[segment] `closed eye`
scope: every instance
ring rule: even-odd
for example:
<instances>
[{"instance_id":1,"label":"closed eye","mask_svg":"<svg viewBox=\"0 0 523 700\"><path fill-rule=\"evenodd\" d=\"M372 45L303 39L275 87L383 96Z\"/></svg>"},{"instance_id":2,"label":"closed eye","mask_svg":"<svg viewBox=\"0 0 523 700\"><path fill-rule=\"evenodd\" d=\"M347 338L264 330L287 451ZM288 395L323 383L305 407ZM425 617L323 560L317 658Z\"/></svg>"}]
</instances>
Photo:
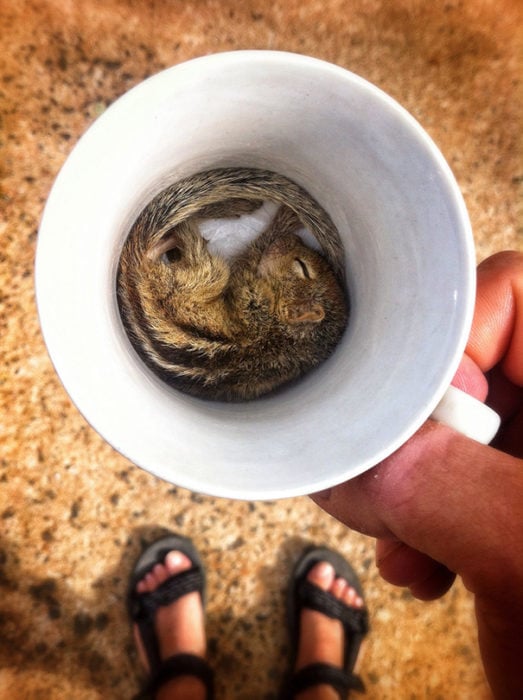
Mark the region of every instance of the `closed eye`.
<instances>
[{"instance_id":1,"label":"closed eye","mask_svg":"<svg viewBox=\"0 0 523 700\"><path fill-rule=\"evenodd\" d=\"M299 258L294 258L294 262L298 264L294 266L297 272L302 274L304 278L311 279L311 276L308 268L305 262Z\"/></svg>"},{"instance_id":2,"label":"closed eye","mask_svg":"<svg viewBox=\"0 0 523 700\"><path fill-rule=\"evenodd\" d=\"M182 255L180 249L175 247L164 252L160 259L164 264L168 265L172 263L177 262L181 259Z\"/></svg>"}]
</instances>

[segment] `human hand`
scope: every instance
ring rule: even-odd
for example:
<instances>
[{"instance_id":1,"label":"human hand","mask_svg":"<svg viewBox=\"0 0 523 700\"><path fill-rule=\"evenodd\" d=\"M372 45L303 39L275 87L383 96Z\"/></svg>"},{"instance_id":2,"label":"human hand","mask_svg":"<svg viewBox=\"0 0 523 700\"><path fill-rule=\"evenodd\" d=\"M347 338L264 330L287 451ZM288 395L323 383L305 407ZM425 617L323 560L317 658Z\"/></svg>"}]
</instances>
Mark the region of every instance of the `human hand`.
<instances>
[{"instance_id":1,"label":"human hand","mask_svg":"<svg viewBox=\"0 0 523 700\"><path fill-rule=\"evenodd\" d=\"M494 688L501 688L496 658L506 665L514 653L514 672L519 673L521 649L506 649L501 638L515 620L519 620L518 639L523 628L523 385L523 253L503 252L491 257L479 266L476 308L470 337L464 358L452 383L488 404L500 414L503 422L492 446L481 445L443 425L430 420L398 451L373 469L352 480L312 497L320 506L350 527L378 538L376 554L380 574L391 583L409 587L413 595L421 599L435 598L446 592L458 574L475 596L486 669ZM497 632L489 636L484 625L494 626Z\"/></svg>"}]
</instances>

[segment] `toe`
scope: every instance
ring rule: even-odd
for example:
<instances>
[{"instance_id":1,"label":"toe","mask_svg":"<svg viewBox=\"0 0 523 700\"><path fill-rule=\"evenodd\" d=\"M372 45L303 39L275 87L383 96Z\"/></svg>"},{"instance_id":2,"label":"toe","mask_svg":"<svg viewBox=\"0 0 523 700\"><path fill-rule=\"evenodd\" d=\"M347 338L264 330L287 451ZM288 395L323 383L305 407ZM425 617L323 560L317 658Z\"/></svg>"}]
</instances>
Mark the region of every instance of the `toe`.
<instances>
[{"instance_id":1,"label":"toe","mask_svg":"<svg viewBox=\"0 0 523 700\"><path fill-rule=\"evenodd\" d=\"M355 588L348 585L346 589L342 595L341 599L344 604L350 607L357 608L363 607L363 600Z\"/></svg>"},{"instance_id":2,"label":"toe","mask_svg":"<svg viewBox=\"0 0 523 700\"><path fill-rule=\"evenodd\" d=\"M156 581L155 577L152 572L148 572L144 578L143 580L145 585L145 591L147 592L151 592L155 590L156 586Z\"/></svg>"},{"instance_id":3,"label":"toe","mask_svg":"<svg viewBox=\"0 0 523 700\"><path fill-rule=\"evenodd\" d=\"M155 580L155 587L157 587L163 583L169 577L169 573L165 565L158 563L153 567L152 574Z\"/></svg>"},{"instance_id":4,"label":"toe","mask_svg":"<svg viewBox=\"0 0 523 700\"><path fill-rule=\"evenodd\" d=\"M332 585L335 578L335 572L333 566L327 562L317 562L310 570L307 575L307 580L317 586L321 589L327 591Z\"/></svg>"},{"instance_id":5,"label":"toe","mask_svg":"<svg viewBox=\"0 0 523 700\"><path fill-rule=\"evenodd\" d=\"M184 553L174 550L167 554L164 561L165 563L165 567L168 576L171 576L191 568L192 564L191 560Z\"/></svg>"},{"instance_id":6,"label":"toe","mask_svg":"<svg viewBox=\"0 0 523 700\"><path fill-rule=\"evenodd\" d=\"M337 599L342 599L344 596L348 588L348 585L345 579L339 577L334 580L332 585L330 589L330 593Z\"/></svg>"},{"instance_id":7,"label":"toe","mask_svg":"<svg viewBox=\"0 0 523 700\"><path fill-rule=\"evenodd\" d=\"M351 586L347 586L347 587L343 594L342 595L342 600L345 604L350 606L354 606L354 604L356 596L356 591Z\"/></svg>"}]
</instances>

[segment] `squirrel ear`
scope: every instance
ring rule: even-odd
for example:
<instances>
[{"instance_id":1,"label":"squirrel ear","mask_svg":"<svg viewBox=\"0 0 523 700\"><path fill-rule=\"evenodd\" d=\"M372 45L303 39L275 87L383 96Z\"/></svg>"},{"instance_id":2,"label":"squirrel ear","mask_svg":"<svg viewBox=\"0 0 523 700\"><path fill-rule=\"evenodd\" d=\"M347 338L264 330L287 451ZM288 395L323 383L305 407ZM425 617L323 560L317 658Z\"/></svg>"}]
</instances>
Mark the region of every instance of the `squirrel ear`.
<instances>
[{"instance_id":1,"label":"squirrel ear","mask_svg":"<svg viewBox=\"0 0 523 700\"><path fill-rule=\"evenodd\" d=\"M325 316L325 312L324 307L317 303L311 304L300 304L288 309L287 319L290 324L296 324L309 322L310 323L317 323L323 320Z\"/></svg>"}]
</instances>

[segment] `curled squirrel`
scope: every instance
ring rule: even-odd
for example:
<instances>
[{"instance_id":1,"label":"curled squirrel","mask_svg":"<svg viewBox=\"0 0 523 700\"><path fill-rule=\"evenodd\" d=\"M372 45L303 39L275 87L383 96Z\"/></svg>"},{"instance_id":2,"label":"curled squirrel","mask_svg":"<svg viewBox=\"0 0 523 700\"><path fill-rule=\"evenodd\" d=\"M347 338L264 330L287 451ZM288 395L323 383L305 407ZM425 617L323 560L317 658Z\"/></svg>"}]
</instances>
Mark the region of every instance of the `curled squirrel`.
<instances>
[{"instance_id":1,"label":"curled squirrel","mask_svg":"<svg viewBox=\"0 0 523 700\"><path fill-rule=\"evenodd\" d=\"M328 214L301 187L279 174L252 168L223 168L198 173L169 186L148 203L132 227L121 252L117 277L117 296L122 321L133 346L144 362L164 381L182 391L201 398L232 401L255 399L299 377L328 357L342 337L348 318L348 305L343 284L342 249L338 233ZM250 213L268 199L281 204L270 226L230 261L210 252L198 228L198 220ZM306 246L296 232L305 226L317 239L326 257Z\"/></svg>"}]
</instances>

